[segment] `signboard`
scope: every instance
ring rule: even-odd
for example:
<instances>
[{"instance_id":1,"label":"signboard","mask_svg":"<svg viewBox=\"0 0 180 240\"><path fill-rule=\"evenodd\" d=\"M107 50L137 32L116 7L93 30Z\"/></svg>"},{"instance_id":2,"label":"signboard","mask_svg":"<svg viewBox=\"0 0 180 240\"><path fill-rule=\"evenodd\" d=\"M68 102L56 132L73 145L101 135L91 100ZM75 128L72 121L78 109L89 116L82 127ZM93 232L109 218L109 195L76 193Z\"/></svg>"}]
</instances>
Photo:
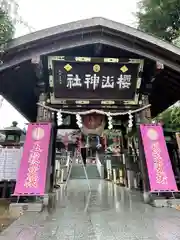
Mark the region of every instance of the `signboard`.
<instances>
[{"instance_id":1,"label":"signboard","mask_svg":"<svg viewBox=\"0 0 180 240\"><path fill-rule=\"evenodd\" d=\"M153 124L155 125L140 125L140 128L142 139L145 155L146 160L149 179L151 192L160 191L178 191L174 175L172 168L171 162L166 145L162 127L161 125L157 125Z\"/></svg>"},{"instance_id":2,"label":"signboard","mask_svg":"<svg viewBox=\"0 0 180 240\"><path fill-rule=\"evenodd\" d=\"M32 123L28 125L25 143L24 145L24 149L20 165L17 181L15 189L14 195L44 195L45 191L46 177L46 173L48 161L48 157L49 145L51 133L51 124L49 123L35 124Z\"/></svg>"},{"instance_id":3,"label":"signboard","mask_svg":"<svg viewBox=\"0 0 180 240\"><path fill-rule=\"evenodd\" d=\"M49 75L49 84L52 90L51 99L51 103L58 104L63 101L70 101L66 104L77 104L77 101L82 102L79 104L93 104L94 100L98 104L106 104L110 105L120 103L123 101L129 101L132 103L137 104L138 98L137 89L139 89L141 84L140 72L142 72L143 68L143 61L139 59L132 59L124 60L112 58L99 58L77 57L49 57L48 61Z\"/></svg>"},{"instance_id":4,"label":"signboard","mask_svg":"<svg viewBox=\"0 0 180 240\"><path fill-rule=\"evenodd\" d=\"M19 168L20 162L22 155L23 148L0 148L0 181L3 180L16 180L17 178L17 173Z\"/></svg>"}]
</instances>

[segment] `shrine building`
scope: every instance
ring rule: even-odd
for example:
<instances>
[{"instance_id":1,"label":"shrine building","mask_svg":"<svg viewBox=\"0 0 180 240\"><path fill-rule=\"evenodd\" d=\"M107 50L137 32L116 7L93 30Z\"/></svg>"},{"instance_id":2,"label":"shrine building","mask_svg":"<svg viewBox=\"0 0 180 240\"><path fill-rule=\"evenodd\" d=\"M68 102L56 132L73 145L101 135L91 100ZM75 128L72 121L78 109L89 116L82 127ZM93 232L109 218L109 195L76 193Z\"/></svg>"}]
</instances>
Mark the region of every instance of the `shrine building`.
<instances>
[{"instance_id":1,"label":"shrine building","mask_svg":"<svg viewBox=\"0 0 180 240\"><path fill-rule=\"evenodd\" d=\"M55 152L55 145L61 148L59 143L56 139L57 130L72 129L82 132L85 145L92 149L91 158L94 150L97 146L100 156L109 148L108 144L103 138L106 130L108 137L112 131L115 136L118 131L118 137L111 137L109 151L117 157L116 151L122 154L138 155L141 150L132 139L133 129L137 128L141 123L145 124L152 123L152 118L179 100L180 82L180 48L123 24L102 18L97 17L69 23L45 29L14 39L8 43L7 48L2 58L3 62L0 66L0 94L7 100L30 122L51 122L54 128L52 140L54 143L53 148ZM55 153L51 152L51 159L55 159ZM53 170L55 167L54 160L52 160ZM103 165L105 160L100 159ZM143 161L140 153L139 158ZM68 142L68 138L63 141Z\"/></svg>"}]
</instances>

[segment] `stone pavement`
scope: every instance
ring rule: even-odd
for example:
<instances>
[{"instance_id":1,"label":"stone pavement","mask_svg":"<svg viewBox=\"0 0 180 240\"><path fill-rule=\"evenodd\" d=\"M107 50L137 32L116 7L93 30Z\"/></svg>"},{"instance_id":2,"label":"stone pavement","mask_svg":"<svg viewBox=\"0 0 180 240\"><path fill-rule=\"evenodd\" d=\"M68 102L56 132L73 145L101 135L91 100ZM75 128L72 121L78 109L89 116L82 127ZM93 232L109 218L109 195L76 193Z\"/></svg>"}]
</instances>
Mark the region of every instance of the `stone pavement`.
<instances>
[{"instance_id":1,"label":"stone pavement","mask_svg":"<svg viewBox=\"0 0 180 240\"><path fill-rule=\"evenodd\" d=\"M91 194L88 194L88 188L86 184L86 180L71 180L68 186L67 196L63 191L59 191L57 206L55 211L49 212L44 212L39 214L35 213L27 213L20 218L0 235L0 240L65 240L139 240L180 240L180 212L174 209L166 208L154 208L148 205L142 203L140 194L133 192L130 193L122 188L115 186L112 183L101 180L90 180L92 190Z\"/></svg>"}]
</instances>

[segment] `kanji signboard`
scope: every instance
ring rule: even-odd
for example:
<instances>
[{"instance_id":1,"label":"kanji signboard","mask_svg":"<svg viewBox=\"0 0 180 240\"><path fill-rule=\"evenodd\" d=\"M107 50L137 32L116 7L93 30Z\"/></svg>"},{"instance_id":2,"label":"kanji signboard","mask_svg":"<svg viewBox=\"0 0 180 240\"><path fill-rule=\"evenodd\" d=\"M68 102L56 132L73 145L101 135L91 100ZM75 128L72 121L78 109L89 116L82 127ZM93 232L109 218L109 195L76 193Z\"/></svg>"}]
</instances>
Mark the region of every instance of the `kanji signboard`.
<instances>
[{"instance_id":1,"label":"kanji signboard","mask_svg":"<svg viewBox=\"0 0 180 240\"><path fill-rule=\"evenodd\" d=\"M78 99L85 100L104 100L131 101L135 100L136 96L136 91L140 86L140 78L139 74L142 70L143 61L138 59L134 60L130 60L122 61L120 59L98 58L83 58L77 57L73 58L55 57L49 57L49 71L50 87L52 88L52 92L51 103L58 103L57 101L61 99L78 100Z\"/></svg>"}]
</instances>

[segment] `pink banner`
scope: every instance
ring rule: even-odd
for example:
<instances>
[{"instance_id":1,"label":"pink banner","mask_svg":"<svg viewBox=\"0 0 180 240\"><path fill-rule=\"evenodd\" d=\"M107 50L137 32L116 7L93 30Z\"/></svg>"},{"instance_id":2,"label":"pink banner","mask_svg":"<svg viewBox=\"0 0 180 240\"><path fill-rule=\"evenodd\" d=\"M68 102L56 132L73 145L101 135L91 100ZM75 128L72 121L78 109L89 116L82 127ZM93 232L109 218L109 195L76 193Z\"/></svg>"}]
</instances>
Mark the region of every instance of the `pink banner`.
<instances>
[{"instance_id":1,"label":"pink banner","mask_svg":"<svg viewBox=\"0 0 180 240\"><path fill-rule=\"evenodd\" d=\"M36 123L29 123L24 146L23 155L21 161L16 185L14 195L44 195L45 191L46 179L46 173L48 162L48 155L50 139L51 131L51 123L44 123L40 124Z\"/></svg>"},{"instance_id":2,"label":"pink banner","mask_svg":"<svg viewBox=\"0 0 180 240\"><path fill-rule=\"evenodd\" d=\"M141 125L140 127L142 139L148 171L150 186L150 190L151 192L158 191L178 191L173 171L166 144L163 132L162 126L160 125Z\"/></svg>"}]
</instances>

